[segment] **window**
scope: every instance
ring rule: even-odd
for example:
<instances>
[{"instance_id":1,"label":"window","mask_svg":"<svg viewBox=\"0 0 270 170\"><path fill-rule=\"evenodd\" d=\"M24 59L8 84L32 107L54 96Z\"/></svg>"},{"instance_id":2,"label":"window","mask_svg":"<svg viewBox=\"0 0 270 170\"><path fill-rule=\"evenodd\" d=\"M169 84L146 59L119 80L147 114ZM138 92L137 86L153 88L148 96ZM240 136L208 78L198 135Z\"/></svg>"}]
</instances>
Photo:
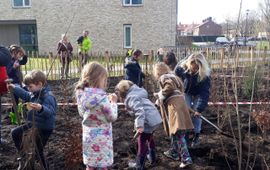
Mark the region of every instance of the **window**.
<instances>
[{"instance_id":1,"label":"window","mask_svg":"<svg viewBox=\"0 0 270 170\"><path fill-rule=\"evenodd\" d=\"M132 25L124 25L124 48L132 48Z\"/></svg>"},{"instance_id":2,"label":"window","mask_svg":"<svg viewBox=\"0 0 270 170\"><path fill-rule=\"evenodd\" d=\"M143 2L143 0L123 0L123 6L142 6Z\"/></svg>"},{"instance_id":3,"label":"window","mask_svg":"<svg viewBox=\"0 0 270 170\"><path fill-rule=\"evenodd\" d=\"M15 8L30 7L31 7L31 0L13 0L13 7Z\"/></svg>"},{"instance_id":4,"label":"window","mask_svg":"<svg viewBox=\"0 0 270 170\"><path fill-rule=\"evenodd\" d=\"M20 45L27 51L38 51L37 36L37 29L35 24L20 24L19 27L19 35Z\"/></svg>"}]
</instances>

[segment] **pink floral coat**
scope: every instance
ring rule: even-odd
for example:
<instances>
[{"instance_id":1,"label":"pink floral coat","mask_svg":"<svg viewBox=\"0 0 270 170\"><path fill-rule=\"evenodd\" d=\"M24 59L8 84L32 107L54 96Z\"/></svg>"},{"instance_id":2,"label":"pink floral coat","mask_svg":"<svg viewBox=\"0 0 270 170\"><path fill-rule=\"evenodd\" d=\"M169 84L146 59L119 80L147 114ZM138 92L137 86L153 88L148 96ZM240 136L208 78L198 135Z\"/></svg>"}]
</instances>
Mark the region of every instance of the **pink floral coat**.
<instances>
[{"instance_id":1,"label":"pink floral coat","mask_svg":"<svg viewBox=\"0 0 270 170\"><path fill-rule=\"evenodd\" d=\"M117 110L117 104L111 104L106 93L106 92L101 89L95 88L86 88L83 90L77 90L76 95L78 107L79 114L83 117L82 125L83 131L83 139L82 143L83 151L83 160L84 164L93 167L107 167L113 165L113 149L112 126L112 122L116 120L118 115Z\"/></svg>"}]
</instances>

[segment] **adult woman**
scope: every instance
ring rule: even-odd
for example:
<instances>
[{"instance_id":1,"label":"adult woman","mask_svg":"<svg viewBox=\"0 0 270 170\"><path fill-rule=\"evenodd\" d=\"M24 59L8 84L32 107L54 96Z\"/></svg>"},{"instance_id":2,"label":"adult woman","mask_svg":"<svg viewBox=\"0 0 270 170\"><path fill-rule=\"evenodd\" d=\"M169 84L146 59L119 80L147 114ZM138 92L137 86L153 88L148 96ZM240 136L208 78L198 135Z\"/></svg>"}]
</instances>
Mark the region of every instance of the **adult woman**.
<instances>
[{"instance_id":1,"label":"adult woman","mask_svg":"<svg viewBox=\"0 0 270 170\"><path fill-rule=\"evenodd\" d=\"M67 79L69 76L68 77L69 68L69 64L71 60L73 48L70 42L69 42L67 37L66 34L62 34L62 38L59 42L58 45L58 49L57 49L59 56L60 54L61 68L61 78L64 78L64 73Z\"/></svg>"},{"instance_id":2,"label":"adult woman","mask_svg":"<svg viewBox=\"0 0 270 170\"><path fill-rule=\"evenodd\" d=\"M201 113L204 111L207 106L210 93L210 86L211 82L210 77L210 69L206 60L203 54L199 53L195 53L193 54L192 54L178 66L177 66L175 70L175 74L180 77L183 81L184 82L184 86L185 98L187 105L195 111L194 115L192 119L194 126L194 132L195 134L192 141L192 147L198 145L199 143L199 136L200 134L202 121L200 117Z\"/></svg>"}]
</instances>

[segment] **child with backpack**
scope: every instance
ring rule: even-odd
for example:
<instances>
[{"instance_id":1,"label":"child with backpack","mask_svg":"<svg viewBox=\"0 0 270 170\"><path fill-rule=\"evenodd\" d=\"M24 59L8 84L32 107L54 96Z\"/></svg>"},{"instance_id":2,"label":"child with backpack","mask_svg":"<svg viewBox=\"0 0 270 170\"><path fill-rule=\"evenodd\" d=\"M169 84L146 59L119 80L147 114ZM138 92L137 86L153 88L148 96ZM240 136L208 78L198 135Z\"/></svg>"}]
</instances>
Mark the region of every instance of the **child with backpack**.
<instances>
[{"instance_id":1,"label":"child with backpack","mask_svg":"<svg viewBox=\"0 0 270 170\"><path fill-rule=\"evenodd\" d=\"M148 95L147 91L143 88L138 87L137 85L130 81L126 80L121 80L117 85L115 90L117 95L124 103L126 108L131 115L135 115L135 122L134 124L138 135L137 139L138 145L138 150L135 164L128 164L133 168L140 170L144 169L144 165L147 154L149 153L149 159L151 164L155 164L156 160L155 142L154 141L153 134L157 127L161 124L162 120L159 112L153 103L148 99Z\"/></svg>"},{"instance_id":2,"label":"child with backpack","mask_svg":"<svg viewBox=\"0 0 270 170\"><path fill-rule=\"evenodd\" d=\"M86 166L87 170L101 169L105 170L106 169L113 164L113 145L112 126L112 122L116 120L118 115L117 108L117 96L112 94L108 95L105 91L107 84L107 80L108 74L105 68L100 64L96 62L92 62L85 65L82 71L80 79L76 88L76 96L78 107L79 114L83 117L82 125L83 133L83 139L82 143L83 153L83 161Z\"/></svg>"},{"instance_id":3,"label":"child with backpack","mask_svg":"<svg viewBox=\"0 0 270 170\"><path fill-rule=\"evenodd\" d=\"M165 131L171 138L172 144L171 142L172 148L164 153L166 156L175 160L179 160L179 154L181 158L180 168L184 168L191 164L192 164L192 160L189 154L185 137L185 133L193 129L194 128L192 122L190 115L189 110L186 104L183 89L183 83L176 75L172 74L170 68L164 63L159 63L154 66L154 76L157 80L160 88L160 92L153 94L158 98L158 102L157 102L160 106L163 123Z\"/></svg>"},{"instance_id":4,"label":"child with backpack","mask_svg":"<svg viewBox=\"0 0 270 170\"><path fill-rule=\"evenodd\" d=\"M35 141L31 141L36 145L32 147L37 148L36 153L41 162L44 169L47 170L48 168L43 152L43 150L47 142L55 127L55 118L56 114L57 104L56 100L47 84L46 75L42 71L38 70L33 70L27 74L24 79L24 83L28 88L29 92L20 87L13 84L7 84L8 89L13 91L13 93L26 102L28 110L27 114L27 118L26 123L12 130L11 134L16 147L21 157L19 164L20 164L18 169L23 169L25 165L22 164L27 156L24 152L23 139L25 134L32 131L34 136ZM29 145L29 143L26 144Z\"/></svg>"}]
</instances>

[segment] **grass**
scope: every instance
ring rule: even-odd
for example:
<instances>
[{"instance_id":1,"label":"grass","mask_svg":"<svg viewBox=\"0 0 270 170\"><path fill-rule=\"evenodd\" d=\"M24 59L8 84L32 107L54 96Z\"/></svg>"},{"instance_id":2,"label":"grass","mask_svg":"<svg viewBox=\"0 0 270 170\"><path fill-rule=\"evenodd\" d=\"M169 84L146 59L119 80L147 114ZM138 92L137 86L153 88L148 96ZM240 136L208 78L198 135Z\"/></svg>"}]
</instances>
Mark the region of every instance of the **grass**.
<instances>
[{"instance_id":1,"label":"grass","mask_svg":"<svg viewBox=\"0 0 270 170\"><path fill-rule=\"evenodd\" d=\"M260 50L264 50L264 49L266 46L268 50L270 46L269 43L269 41L257 41L256 49Z\"/></svg>"}]
</instances>

